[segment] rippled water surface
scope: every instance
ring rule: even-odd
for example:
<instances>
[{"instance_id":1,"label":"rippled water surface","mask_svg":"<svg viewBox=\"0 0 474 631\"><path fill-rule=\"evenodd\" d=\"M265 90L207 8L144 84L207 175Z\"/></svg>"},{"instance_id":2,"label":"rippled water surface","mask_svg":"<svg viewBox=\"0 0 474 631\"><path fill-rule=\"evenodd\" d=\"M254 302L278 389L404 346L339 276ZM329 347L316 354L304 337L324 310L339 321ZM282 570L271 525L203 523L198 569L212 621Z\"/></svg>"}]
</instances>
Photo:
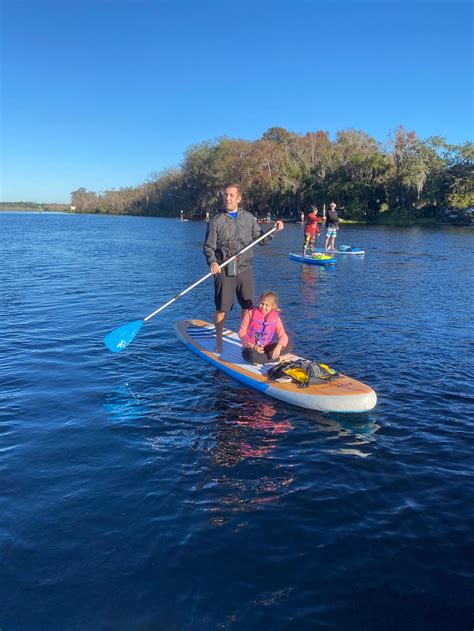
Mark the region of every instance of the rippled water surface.
<instances>
[{"instance_id":1,"label":"rippled water surface","mask_svg":"<svg viewBox=\"0 0 474 631\"><path fill-rule=\"evenodd\" d=\"M104 349L102 337L117 326L147 315L207 272L202 252L205 223L152 218L0 213L0 302L3 330L0 340L0 627L2 631L44 630L385 629L471 629L474 623L473 518L473 358L473 228L423 229L343 226L337 241L365 248L365 258L341 257L333 271L288 261L287 253L301 248L302 226L289 225L267 247L258 248L255 269L258 292L270 288L279 292L283 318L296 352L325 362L375 388L379 404L370 414L342 416L302 411L248 389L204 363L174 339L173 322L187 318L212 319L212 283L208 280L147 323L127 350L115 356ZM238 325L238 312L228 319L233 329Z\"/></svg>"}]
</instances>

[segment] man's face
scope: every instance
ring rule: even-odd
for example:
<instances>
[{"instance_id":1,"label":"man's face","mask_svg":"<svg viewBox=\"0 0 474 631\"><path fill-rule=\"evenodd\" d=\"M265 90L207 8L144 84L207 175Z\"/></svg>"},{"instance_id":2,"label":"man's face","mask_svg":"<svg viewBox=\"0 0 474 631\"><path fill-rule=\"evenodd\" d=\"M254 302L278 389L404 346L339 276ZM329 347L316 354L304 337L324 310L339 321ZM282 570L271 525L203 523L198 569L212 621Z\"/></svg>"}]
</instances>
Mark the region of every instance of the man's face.
<instances>
[{"instance_id":1,"label":"man's face","mask_svg":"<svg viewBox=\"0 0 474 631\"><path fill-rule=\"evenodd\" d=\"M241 200L241 197L238 191L235 187L227 187L224 192L224 202L225 208L227 212L235 212L238 208L238 206Z\"/></svg>"}]
</instances>

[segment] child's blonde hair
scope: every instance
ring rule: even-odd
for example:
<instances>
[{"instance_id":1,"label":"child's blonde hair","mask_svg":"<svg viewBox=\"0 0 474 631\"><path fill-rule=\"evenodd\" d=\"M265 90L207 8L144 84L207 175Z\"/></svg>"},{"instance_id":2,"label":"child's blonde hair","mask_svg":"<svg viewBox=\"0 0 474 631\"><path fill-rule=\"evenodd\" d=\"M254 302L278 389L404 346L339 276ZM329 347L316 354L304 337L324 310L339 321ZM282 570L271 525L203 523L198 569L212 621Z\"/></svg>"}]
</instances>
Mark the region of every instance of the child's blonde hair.
<instances>
[{"instance_id":1,"label":"child's blonde hair","mask_svg":"<svg viewBox=\"0 0 474 631\"><path fill-rule=\"evenodd\" d=\"M260 296L259 301L261 301L266 298L272 300L274 304L274 308L276 311L280 311L280 309L278 305L278 295L273 291L264 291Z\"/></svg>"}]
</instances>

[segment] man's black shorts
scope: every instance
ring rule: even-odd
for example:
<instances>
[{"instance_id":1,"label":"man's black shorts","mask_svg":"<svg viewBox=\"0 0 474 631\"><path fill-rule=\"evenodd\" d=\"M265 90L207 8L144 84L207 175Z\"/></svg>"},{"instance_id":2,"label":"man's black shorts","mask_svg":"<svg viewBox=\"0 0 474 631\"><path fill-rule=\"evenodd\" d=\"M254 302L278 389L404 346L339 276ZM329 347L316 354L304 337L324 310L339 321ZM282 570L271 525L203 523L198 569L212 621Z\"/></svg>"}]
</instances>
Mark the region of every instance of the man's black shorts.
<instances>
[{"instance_id":1,"label":"man's black shorts","mask_svg":"<svg viewBox=\"0 0 474 631\"><path fill-rule=\"evenodd\" d=\"M254 292L254 284L253 269L250 266L235 276L228 277L225 272L225 268L218 274L214 276L214 284L215 294L214 296L216 311L225 312L229 312L232 308L234 297L235 294L242 309L249 309L253 306Z\"/></svg>"}]
</instances>

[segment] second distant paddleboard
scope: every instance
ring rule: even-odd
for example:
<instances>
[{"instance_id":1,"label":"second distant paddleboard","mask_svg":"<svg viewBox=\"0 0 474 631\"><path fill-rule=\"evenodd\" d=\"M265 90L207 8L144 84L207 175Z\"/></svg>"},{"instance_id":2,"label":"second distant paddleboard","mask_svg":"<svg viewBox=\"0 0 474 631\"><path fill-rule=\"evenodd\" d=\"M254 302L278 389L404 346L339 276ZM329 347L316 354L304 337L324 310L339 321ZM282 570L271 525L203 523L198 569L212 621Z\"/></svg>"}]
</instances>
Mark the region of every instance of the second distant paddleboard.
<instances>
[{"instance_id":1,"label":"second distant paddleboard","mask_svg":"<svg viewBox=\"0 0 474 631\"><path fill-rule=\"evenodd\" d=\"M364 255L365 251L358 247L344 245L340 245L335 251L329 250L325 250L321 248L314 249L319 253L323 253L332 255L336 254L357 255Z\"/></svg>"}]
</instances>

